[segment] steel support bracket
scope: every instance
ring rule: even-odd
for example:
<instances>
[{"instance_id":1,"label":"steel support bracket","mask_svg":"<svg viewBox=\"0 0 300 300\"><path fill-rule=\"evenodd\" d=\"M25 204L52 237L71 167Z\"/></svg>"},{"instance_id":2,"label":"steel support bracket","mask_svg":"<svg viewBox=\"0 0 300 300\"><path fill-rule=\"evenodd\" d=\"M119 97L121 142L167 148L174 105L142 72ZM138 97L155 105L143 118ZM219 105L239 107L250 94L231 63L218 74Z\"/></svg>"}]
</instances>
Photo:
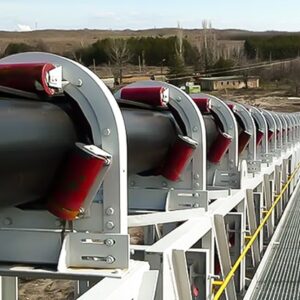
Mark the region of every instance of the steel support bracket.
<instances>
[{"instance_id":1,"label":"steel support bracket","mask_svg":"<svg viewBox=\"0 0 300 300\"><path fill-rule=\"evenodd\" d=\"M69 233L65 236L59 258L58 270L62 272L67 272L69 268L82 268L105 269L112 269L119 268L121 269L128 268L129 264L129 235L113 234L82 233L81 233Z\"/></svg>"},{"instance_id":2,"label":"steel support bracket","mask_svg":"<svg viewBox=\"0 0 300 300\"><path fill-rule=\"evenodd\" d=\"M203 208L207 211L208 205L208 193L207 191L187 190L180 190L170 189L167 196L166 206L166 210L169 211L185 209L198 208Z\"/></svg>"},{"instance_id":3,"label":"steel support bracket","mask_svg":"<svg viewBox=\"0 0 300 300\"><path fill-rule=\"evenodd\" d=\"M248 161L247 164L248 173L257 173L261 172L261 161Z\"/></svg>"}]
</instances>

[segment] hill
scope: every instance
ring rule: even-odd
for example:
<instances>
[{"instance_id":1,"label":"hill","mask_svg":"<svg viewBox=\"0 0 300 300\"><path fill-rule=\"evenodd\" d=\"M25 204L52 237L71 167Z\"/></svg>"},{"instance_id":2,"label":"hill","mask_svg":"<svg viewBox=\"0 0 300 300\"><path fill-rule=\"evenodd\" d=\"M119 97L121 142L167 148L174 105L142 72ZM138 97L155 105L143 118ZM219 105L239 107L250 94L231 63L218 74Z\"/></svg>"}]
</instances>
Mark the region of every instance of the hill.
<instances>
[{"instance_id":1,"label":"hill","mask_svg":"<svg viewBox=\"0 0 300 300\"><path fill-rule=\"evenodd\" d=\"M60 54L67 52L71 52L78 48L87 46L100 39L111 37L121 37L126 38L131 37L152 36L167 37L176 35L178 28L154 28L156 29L134 30L127 29L125 30L92 30L88 29L78 30L40 30L28 32L16 32L0 31L0 53L3 53L8 44L13 42L20 43L35 44L42 41L47 45L49 51ZM250 36L265 36L284 35L291 34L300 35L300 32L280 32L276 31L256 32L243 30L233 29L219 30L221 29L213 29L214 32L218 40L242 40ZM183 34L191 43L196 45L200 35L201 35L202 29L183 29Z\"/></svg>"}]
</instances>

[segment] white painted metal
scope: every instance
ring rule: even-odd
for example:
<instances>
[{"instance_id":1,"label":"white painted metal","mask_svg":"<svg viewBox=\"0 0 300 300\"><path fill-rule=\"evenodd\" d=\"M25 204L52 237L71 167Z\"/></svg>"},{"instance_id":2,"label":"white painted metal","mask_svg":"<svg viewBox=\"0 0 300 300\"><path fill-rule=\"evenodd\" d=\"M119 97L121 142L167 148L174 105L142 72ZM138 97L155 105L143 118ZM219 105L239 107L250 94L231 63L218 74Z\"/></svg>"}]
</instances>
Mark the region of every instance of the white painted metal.
<instances>
[{"instance_id":1,"label":"white painted metal","mask_svg":"<svg viewBox=\"0 0 300 300\"><path fill-rule=\"evenodd\" d=\"M17 300L18 298L18 279L15 277L9 277L1 276L0 279L0 291L1 291L0 295L0 299L3 300Z\"/></svg>"}]
</instances>

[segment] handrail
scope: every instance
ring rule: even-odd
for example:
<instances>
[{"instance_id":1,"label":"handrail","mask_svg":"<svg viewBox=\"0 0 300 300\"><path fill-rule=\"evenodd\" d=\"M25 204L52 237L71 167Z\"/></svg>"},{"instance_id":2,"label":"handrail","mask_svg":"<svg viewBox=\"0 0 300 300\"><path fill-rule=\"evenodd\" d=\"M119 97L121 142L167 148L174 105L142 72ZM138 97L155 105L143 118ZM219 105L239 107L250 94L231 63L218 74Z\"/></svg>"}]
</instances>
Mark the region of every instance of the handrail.
<instances>
[{"instance_id":1,"label":"handrail","mask_svg":"<svg viewBox=\"0 0 300 300\"><path fill-rule=\"evenodd\" d=\"M278 203L281 199L286 190L300 168L300 164L298 164L296 168L289 178L288 180L277 197L276 197L274 202L271 207L267 212L261 223L259 225L249 241L230 271L223 282L223 283L218 290L214 297L214 300L219 300L226 288L229 283L233 277L238 268L253 244L266 223L271 215L274 209Z\"/></svg>"}]
</instances>

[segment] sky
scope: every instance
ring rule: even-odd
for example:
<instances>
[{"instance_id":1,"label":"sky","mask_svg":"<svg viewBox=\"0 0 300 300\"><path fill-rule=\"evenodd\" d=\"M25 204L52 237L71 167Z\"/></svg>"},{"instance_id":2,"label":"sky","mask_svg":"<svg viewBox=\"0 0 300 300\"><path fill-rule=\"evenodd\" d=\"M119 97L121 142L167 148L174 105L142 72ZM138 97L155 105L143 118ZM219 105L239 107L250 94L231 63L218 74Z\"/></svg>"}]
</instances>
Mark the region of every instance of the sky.
<instances>
[{"instance_id":1,"label":"sky","mask_svg":"<svg viewBox=\"0 0 300 300\"><path fill-rule=\"evenodd\" d=\"M176 27L178 22L184 28L201 28L202 19L210 20L214 28L224 29L231 28L261 31L269 30L300 31L300 19L299 14L300 0L205 0L190 0L186 1L170 0L125 0L121 1L117 0L80 0L8 0L0 0L0 30L19 31L26 31L32 29L81 29L85 28L94 29L139 29L169 27Z\"/></svg>"}]
</instances>

